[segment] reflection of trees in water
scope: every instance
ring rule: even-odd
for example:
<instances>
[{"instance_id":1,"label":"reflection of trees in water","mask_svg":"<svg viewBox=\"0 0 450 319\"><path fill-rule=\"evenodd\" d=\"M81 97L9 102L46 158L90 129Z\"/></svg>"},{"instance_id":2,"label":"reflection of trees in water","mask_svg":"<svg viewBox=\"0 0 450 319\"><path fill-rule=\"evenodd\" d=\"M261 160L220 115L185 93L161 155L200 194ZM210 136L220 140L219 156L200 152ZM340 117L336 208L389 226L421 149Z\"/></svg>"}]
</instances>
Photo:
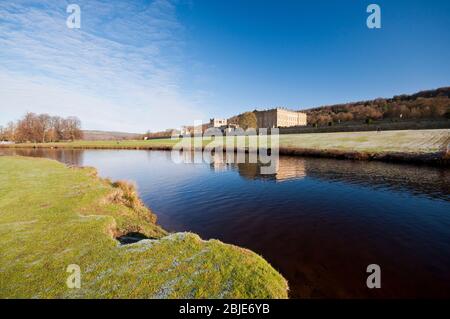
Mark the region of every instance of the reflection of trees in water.
<instances>
[{"instance_id":1,"label":"reflection of trees in water","mask_svg":"<svg viewBox=\"0 0 450 319\"><path fill-rule=\"evenodd\" d=\"M424 166L385 163L381 162L340 160L317 158L308 158L281 156L276 162L276 174L266 175L261 175L261 168L265 164L257 163L249 163L247 155L245 163L227 163L222 161L210 163L210 167L216 171L227 169L233 169L238 171L241 176L247 179L262 179L266 180L283 181L301 179L307 176L318 179L330 181L342 182L367 186L372 187L387 187L394 190L409 190L415 194L450 200L450 172L446 169Z\"/></svg>"},{"instance_id":2,"label":"reflection of trees in water","mask_svg":"<svg viewBox=\"0 0 450 319\"><path fill-rule=\"evenodd\" d=\"M238 163L237 165L237 169L239 173L239 175L247 179L272 179L275 177L272 175L264 175L260 174L261 164L253 163Z\"/></svg>"},{"instance_id":3,"label":"reflection of trees in water","mask_svg":"<svg viewBox=\"0 0 450 319\"><path fill-rule=\"evenodd\" d=\"M38 149L40 148L32 149L27 149L8 149L0 150L0 155L22 156L35 157L42 157L52 159L70 165L79 166L83 166L83 150L78 150L44 149Z\"/></svg>"},{"instance_id":4,"label":"reflection of trees in water","mask_svg":"<svg viewBox=\"0 0 450 319\"><path fill-rule=\"evenodd\" d=\"M387 187L396 190L402 190L406 189L416 194L422 194L443 199L450 200L450 172L442 168L412 165L383 163L382 162L337 160L308 158L306 161L306 167L307 175L314 178L333 181L339 181L373 187Z\"/></svg>"}]
</instances>

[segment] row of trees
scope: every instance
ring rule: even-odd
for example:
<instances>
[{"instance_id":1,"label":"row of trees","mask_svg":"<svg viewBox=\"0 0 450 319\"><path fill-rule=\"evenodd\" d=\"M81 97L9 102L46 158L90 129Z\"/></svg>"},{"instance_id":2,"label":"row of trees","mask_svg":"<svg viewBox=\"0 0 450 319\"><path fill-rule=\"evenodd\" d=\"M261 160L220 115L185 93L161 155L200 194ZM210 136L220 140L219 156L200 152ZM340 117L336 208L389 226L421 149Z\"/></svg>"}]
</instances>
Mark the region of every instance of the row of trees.
<instances>
[{"instance_id":1,"label":"row of trees","mask_svg":"<svg viewBox=\"0 0 450 319\"><path fill-rule=\"evenodd\" d=\"M427 94L404 95L395 97L391 99L379 99L368 101L328 106L307 110L308 124L315 125L321 125L340 122L388 119L425 119L450 118L450 88L443 88L436 91L433 96L433 91L426 91Z\"/></svg>"},{"instance_id":2,"label":"row of trees","mask_svg":"<svg viewBox=\"0 0 450 319\"><path fill-rule=\"evenodd\" d=\"M0 140L12 141L20 143L23 142L46 142L69 141L77 140L82 138L81 123L79 119L75 117L70 117L64 118L57 116L52 116L45 114L26 113L21 119L16 122L11 122L5 127L0 127Z\"/></svg>"}]
</instances>

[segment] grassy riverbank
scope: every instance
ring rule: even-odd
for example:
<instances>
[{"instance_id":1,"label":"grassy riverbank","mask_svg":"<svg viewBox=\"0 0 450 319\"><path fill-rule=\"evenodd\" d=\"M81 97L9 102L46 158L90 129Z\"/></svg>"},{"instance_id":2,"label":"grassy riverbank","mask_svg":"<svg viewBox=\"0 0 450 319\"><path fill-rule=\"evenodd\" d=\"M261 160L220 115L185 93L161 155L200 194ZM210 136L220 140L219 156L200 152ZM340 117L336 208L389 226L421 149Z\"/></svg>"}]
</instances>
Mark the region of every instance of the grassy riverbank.
<instances>
[{"instance_id":1,"label":"grassy riverbank","mask_svg":"<svg viewBox=\"0 0 450 319\"><path fill-rule=\"evenodd\" d=\"M299 134L287 134L279 136L280 154L295 155L306 155L341 158L385 160L428 163L448 165L448 146L450 142L450 129L441 129L439 130L415 130L367 132L323 133ZM96 149L142 149L171 150L179 140L173 139L155 139L146 141L140 140L116 141L79 141L63 143L42 143L36 144L30 143L7 145L0 145L0 147L27 148L33 147L42 148ZM212 141L204 140L195 144L204 146ZM230 140L220 138L218 142L227 144Z\"/></svg>"},{"instance_id":2,"label":"grassy riverbank","mask_svg":"<svg viewBox=\"0 0 450 319\"><path fill-rule=\"evenodd\" d=\"M133 188L128 187L126 183L112 183L97 177L94 168L70 168L52 160L21 157L0 157L0 235L2 239L0 250L0 298L257 298L287 298L287 282L267 262L253 252L215 240L205 241L191 233L168 234L155 223L156 218L138 199ZM65 283L70 274L65 271L69 264L78 264L81 269L81 289L69 289ZM149 238L133 244L120 245L114 237L139 232Z\"/></svg>"}]
</instances>

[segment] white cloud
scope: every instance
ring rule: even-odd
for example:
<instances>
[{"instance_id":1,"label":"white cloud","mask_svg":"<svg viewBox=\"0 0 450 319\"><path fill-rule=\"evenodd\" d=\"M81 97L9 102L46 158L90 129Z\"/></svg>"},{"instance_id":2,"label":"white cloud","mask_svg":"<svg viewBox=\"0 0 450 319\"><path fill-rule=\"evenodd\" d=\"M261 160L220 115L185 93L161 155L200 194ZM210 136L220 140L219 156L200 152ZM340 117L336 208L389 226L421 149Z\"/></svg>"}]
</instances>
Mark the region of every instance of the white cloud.
<instances>
[{"instance_id":1,"label":"white cloud","mask_svg":"<svg viewBox=\"0 0 450 319\"><path fill-rule=\"evenodd\" d=\"M110 1L77 1L81 8L81 29L68 29L65 23L68 15L65 10L68 2L54 1L43 2L23 1L13 3L0 2L0 109L0 123L20 117L25 111L44 112L61 115L76 115L82 120L84 128L92 129L138 131L162 129L192 123L194 119L205 118L200 110L198 96L181 94L180 79L183 71L182 38L183 28L176 19L174 4L165 0L157 0L147 5L132 3L117 3Z\"/></svg>"}]
</instances>

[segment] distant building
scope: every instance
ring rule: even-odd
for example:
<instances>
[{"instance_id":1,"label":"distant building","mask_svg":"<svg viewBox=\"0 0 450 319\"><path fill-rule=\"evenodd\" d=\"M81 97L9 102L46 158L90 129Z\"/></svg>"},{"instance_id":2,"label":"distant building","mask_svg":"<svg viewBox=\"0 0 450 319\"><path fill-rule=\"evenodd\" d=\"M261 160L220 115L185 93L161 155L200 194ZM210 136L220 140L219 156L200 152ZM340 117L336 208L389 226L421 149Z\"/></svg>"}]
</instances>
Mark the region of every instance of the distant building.
<instances>
[{"instance_id":1,"label":"distant building","mask_svg":"<svg viewBox=\"0 0 450 319\"><path fill-rule=\"evenodd\" d=\"M290 110L283 108L277 108L273 109L260 111L254 111L257 119L257 124L259 128L272 128L282 127L307 126L307 117L306 113L295 111Z\"/></svg>"},{"instance_id":2,"label":"distant building","mask_svg":"<svg viewBox=\"0 0 450 319\"><path fill-rule=\"evenodd\" d=\"M193 133L193 127L191 126L182 126L180 131L180 135L184 136L187 135L191 135L189 134Z\"/></svg>"},{"instance_id":3,"label":"distant building","mask_svg":"<svg viewBox=\"0 0 450 319\"><path fill-rule=\"evenodd\" d=\"M210 118L209 128L219 128L223 127L227 125L227 119L212 118L211 120Z\"/></svg>"},{"instance_id":4,"label":"distant building","mask_svg":"<svg viewBox=\"0 0 450 319\"><path fill-rule=\"evenodd\" d=\"M221 132L222 130L222 133L230 133L239 128L239 125L237 124L232 123L228 123L227 119L220 119L212 118L214 119L210 119L210 123L209 123L207 128L215 128L220 129Z\"/></svg>"},{"instance_id":5,"label":"distant building","mask_svg":"<svg viewBox=\"0 0 450 319\"><path fill-rule=\"evenodd\" d=\"M226 133L230 133L234 131L239 128L239 125L237 124L229 123L226 125L221 127L222 132Z\"/></svg>"}]
</instances>

